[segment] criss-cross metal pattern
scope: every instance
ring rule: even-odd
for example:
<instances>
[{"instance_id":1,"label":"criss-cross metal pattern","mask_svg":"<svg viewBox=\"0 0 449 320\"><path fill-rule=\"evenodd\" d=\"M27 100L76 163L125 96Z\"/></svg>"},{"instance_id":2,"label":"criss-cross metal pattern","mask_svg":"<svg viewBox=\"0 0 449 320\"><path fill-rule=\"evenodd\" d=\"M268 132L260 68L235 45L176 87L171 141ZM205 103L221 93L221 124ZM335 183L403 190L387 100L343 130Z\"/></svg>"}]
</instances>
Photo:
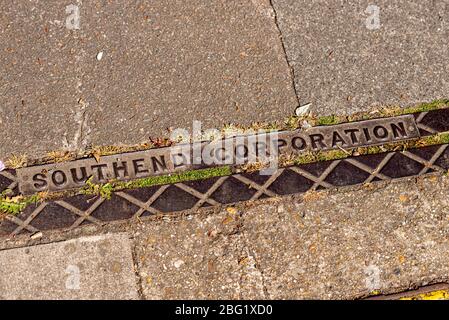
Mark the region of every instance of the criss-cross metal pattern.
<instances>
[{"instance_id":1,"label":"criss-cross metal pattern","mask_svg":"<svg viewBox=\"0 0 449 320\"><path fill-rule=\"evenodd\" d=\"M31 234L40 231L59 229L72 229L84 224L92 224L101 225L110 221L129 219L139 219L146 216L158 215L211 206L228 205L236 202L285 195L313 190L368 183L380 180L390 180L399 178L417 176L437 171L447 171L449 167L449 145L445 144L405 151L363 156L278 169L270 176L261 176L256 172L175 184L121 191L113 194L111 200L84 195L53 201L45 202L30 206L17 216L7 216L0 226L0 236L13 236L23 233Z\"/></svg>"},{"instance_id":2,"label":"criss-cross metal pattern","mask_svg":"<svg viewBox=\"0 0 449 320\"><path fill-rule=\"evenodd\" d=\"M236 174L229 176L130 190L124 190L113 194L111 199L104 199L98 196L80 195L53 201L44 202L29 206L17 216L7 215L0 224L0 236L15 236L19 234L31 234L41 231L61 229L71 229L88 224L102 225L108 222L129 219L140 219L145 217L198 209L206 207L232 204L238 202L305 192L315 190L369 183L376 181L418 176L437 171L447 171L449 167L449 145L445 144L415 149L354 157L344 159L280 168L268 176L261 175L257 172ZM424 135L432 134L441 129L449 129L444 127L446 122L431 121L423 122L430 114L422 113L415 116ZM14 190L17 186L17 182L12 171L0 172L3 179L3 186L7 184L9 189Z\"/></svg>"},{"instance_id":3,"label":"criss-cross metal pattern","mask_svg":"<svg viewBox=\"0 0 449 320\"><path fill-rule=\"evenodd\" d=\"M6 170L4 171L0 171L0 192L2 192L6 190L9 190L14 193L17 192L18 183L16 175L14 170Z\"/></svg>"}]
</instances>

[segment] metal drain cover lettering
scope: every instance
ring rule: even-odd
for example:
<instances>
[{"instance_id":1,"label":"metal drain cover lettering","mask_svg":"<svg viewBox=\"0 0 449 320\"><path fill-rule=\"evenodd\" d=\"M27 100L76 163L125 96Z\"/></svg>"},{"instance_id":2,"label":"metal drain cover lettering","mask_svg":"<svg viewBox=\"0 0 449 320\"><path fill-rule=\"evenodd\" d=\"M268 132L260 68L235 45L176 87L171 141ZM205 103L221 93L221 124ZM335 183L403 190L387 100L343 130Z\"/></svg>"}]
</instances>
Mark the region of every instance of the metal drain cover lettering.
<instances>
[{"instance_id":1,"label":"metal drain cover lettering","mask_svg":"<svg viewBox=\"0 0 449 320\"><path fill-rule=\"evenodd\" d=\"M282 148L289 149L296 153L303 151L322 151L340 148L349 148L378 145L421 137L413 115L405 115L392 118L385 118L346 123L338 125L313 127L305 131L285 132L278 133L281 147L280 152L286 152Z\"/></svg>"},{"instance_id":2,"label":"metal drain cover lettering","mask_svg":"<svg viewBox=\"0 0 449 320\"><path fill-rule=\"evenodd\" d=\"M228 138L223 140L190 144L115 155L102 157L99 162L92 158L60 163L22 168L17 170L17 174L20 192L24 195L42 191L59 191L79 188L84 186L87 180L91 177L93 183L104 183L113 179L125 181L157 175L161 175L203 167L211 167L219 165L234 165L263 160L260 150L262 144L267 151L267 145L274 146L276 154L297 154L311 150L316 151L377 145L393 142L418 138L420 134L413 115L403 116L347 123L336 125L315 127L305 130L274 132L249 136ZM203 156L206 149L208 154L216 155L231 152L224 163L205 162ZM238 157L239 150L243 150L243 157ZM264 155L273 156L272 152L268 150ZM195 154L200 154L199 159L194 158Z\"/></svg>"}]
</instances>

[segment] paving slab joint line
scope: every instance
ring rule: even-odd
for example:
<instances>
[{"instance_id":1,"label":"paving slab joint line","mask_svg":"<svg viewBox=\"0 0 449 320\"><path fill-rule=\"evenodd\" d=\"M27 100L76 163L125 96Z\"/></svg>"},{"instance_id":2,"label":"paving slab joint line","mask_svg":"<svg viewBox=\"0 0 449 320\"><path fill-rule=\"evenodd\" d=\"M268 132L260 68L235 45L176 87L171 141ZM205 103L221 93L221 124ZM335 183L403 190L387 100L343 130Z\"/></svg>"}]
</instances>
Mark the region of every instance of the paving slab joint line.
<instances>
[{"instance_id":1,"label":"paving slab joint line","mask_svg":"<svg viewBox=\"0 0 449 320\"><path fill-rule=\"evenodd\" d=\"M137 245L133 240L133 244L131 248L131 251L133 263L133 270L137 287L137 294L140 300L145 300L145 297L143 291L143 282L142 278L139 273L139 268L140 268L138 259L137 254Z\"/></svg>"},{"instance_id":2,"label":"paving slab joint line","mask_svg":"<svg viewBox=\"0 0 449 320\"><path fill-rule=\"evenodd\" d=\"M294 107L296 108L301 106L299 94L295 83L295 71L293 67L292 67L288 58L283 34L279 25L278 16L278 14L273 3L273 0L269 0L271 6L274 14L274 20L276 27L278 31L279 39L281 43L283 54L290 72L291 82L295 95L297 103L297 106Z\"/></svg>"}]
</instances>

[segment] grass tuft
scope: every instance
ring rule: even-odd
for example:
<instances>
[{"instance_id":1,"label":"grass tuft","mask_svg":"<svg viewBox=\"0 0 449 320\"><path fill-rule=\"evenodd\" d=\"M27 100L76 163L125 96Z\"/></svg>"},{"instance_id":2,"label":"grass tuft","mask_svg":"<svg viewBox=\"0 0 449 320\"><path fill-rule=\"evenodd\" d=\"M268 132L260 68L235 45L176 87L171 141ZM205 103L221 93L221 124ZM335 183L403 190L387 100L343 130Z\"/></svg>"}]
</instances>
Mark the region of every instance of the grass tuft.
<instances>
[{"instance_id":1,"label":"grass tuft","mask_svg":"<svg viewBox=\"0 0 449 320\"><path fill-rule=\"evenodd\" d=\"M33 203L37 203L40 200L38 194L31 196L27 197L21 196L17 196L11 197L7 194L11 194L12 190L6 190L0 194L0 213L12 215L16 215L23 211L27 206Z\"/></svg>"},{"instance_id":2,"label":"grass tuft","mask_svg":"<svg viewBox=\"0 0 449 320\"><path fill-rule=\"evenodd\" d=\"M449 144L449 132L444 132L435 135L424 137L418 139L393 143L377 146L360 147L346 150L332 150L315 152L311 151L292 157L288 158L281 162L282 166L305 164L320 161L325 161L343 159L351 156L375 154L394 151L402 151L422 147L443 144Z\"/></svg>"},{"instance_id":3,"label":"grass tuft","mask_svg":"<svg viewBox=\"0 0 449 320\"><path fill-rule=\"evenodd\" d=\"M318 118L317 120L317 124L321 126L332 125L338 124L342 122L340 118L339 117L334 115L329 115L331 116L323 116Z\"/></svg>"},{"instance_id":4,"label":"grass tuft","mask_svg":"<svg viewBox=\"0 0 449 320\"><path fill-rule=\"evenodd\" d=\"M19 155L12 154L6 161L6 166L10 168L16 169L27 166L28 158L26 154L17 154Z\"/></svg>"}]
</instances>

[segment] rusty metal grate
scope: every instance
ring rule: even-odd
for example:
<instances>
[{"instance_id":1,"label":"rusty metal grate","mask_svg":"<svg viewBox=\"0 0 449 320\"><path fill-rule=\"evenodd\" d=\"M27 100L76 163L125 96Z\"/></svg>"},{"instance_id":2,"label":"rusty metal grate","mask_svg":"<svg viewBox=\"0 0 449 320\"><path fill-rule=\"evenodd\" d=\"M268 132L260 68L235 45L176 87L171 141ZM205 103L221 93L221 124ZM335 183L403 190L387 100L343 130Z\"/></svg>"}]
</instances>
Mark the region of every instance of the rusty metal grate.
<instances>
[{"instance_id":1,"label":"rusty metal grate","mask_svg":"<svg viewBox=\"0 0 449 320\"><path fill-rule=\"evenodd\" d=\"M167 185L128 190L114 193L109 201L96 196L79 195L55 201L46 202L30 206L17 216L7 216L0 226L0 236L8 236L57 229L69 229L88 224L101 225L110 221L130 219L219 205L266 198L323 189L367 183L416 176L449 169L449 144L419 148L403 152L394 152L354 157L342 160L320 162L278 169L272 176L263 176L256 172Z\"/></svg>"},{"instance_id":2,"label":"rusty metal grate","mask_svg":"<svg viewBox=\"0 0 449 320\"><path fill-rule=\"evenodd\" d=\"M7 169L9 170L1 171L0 174L0 192L2 192L8 189L12 191L15 194L19 193L18 192L18 183L15 170Z\"/></svg>"},{"instance_id":3,"label":"rusty metal grate","mask_svg":"<svg viewBox=\"0 0 449 320\"><path fill-rule=\"evenodd\" d=\"M114 193L109 201L97 196L79 195L58 200L45 202L30 206L17 216L8 215L0 224L0 236L11 236L42 231L60 229L71 229L82 225L91 224L101 225L110 221L133 219L149 216L219 205L227 205L243 201L267 198L343 186L347 186L416 176L449 169L449 145L445 144L420 148L402 152L393 152L353 157L342 160L325 161L279 169L270 176L262 175L258 172L237 174L223 177L129 190ZM447 109L414 114L421 136L431 135L436 133L449 131L449 113ZM18 194L18 182L13 169L0 172L0 192L9 189Z\"/></svg>"}]
</instances>

